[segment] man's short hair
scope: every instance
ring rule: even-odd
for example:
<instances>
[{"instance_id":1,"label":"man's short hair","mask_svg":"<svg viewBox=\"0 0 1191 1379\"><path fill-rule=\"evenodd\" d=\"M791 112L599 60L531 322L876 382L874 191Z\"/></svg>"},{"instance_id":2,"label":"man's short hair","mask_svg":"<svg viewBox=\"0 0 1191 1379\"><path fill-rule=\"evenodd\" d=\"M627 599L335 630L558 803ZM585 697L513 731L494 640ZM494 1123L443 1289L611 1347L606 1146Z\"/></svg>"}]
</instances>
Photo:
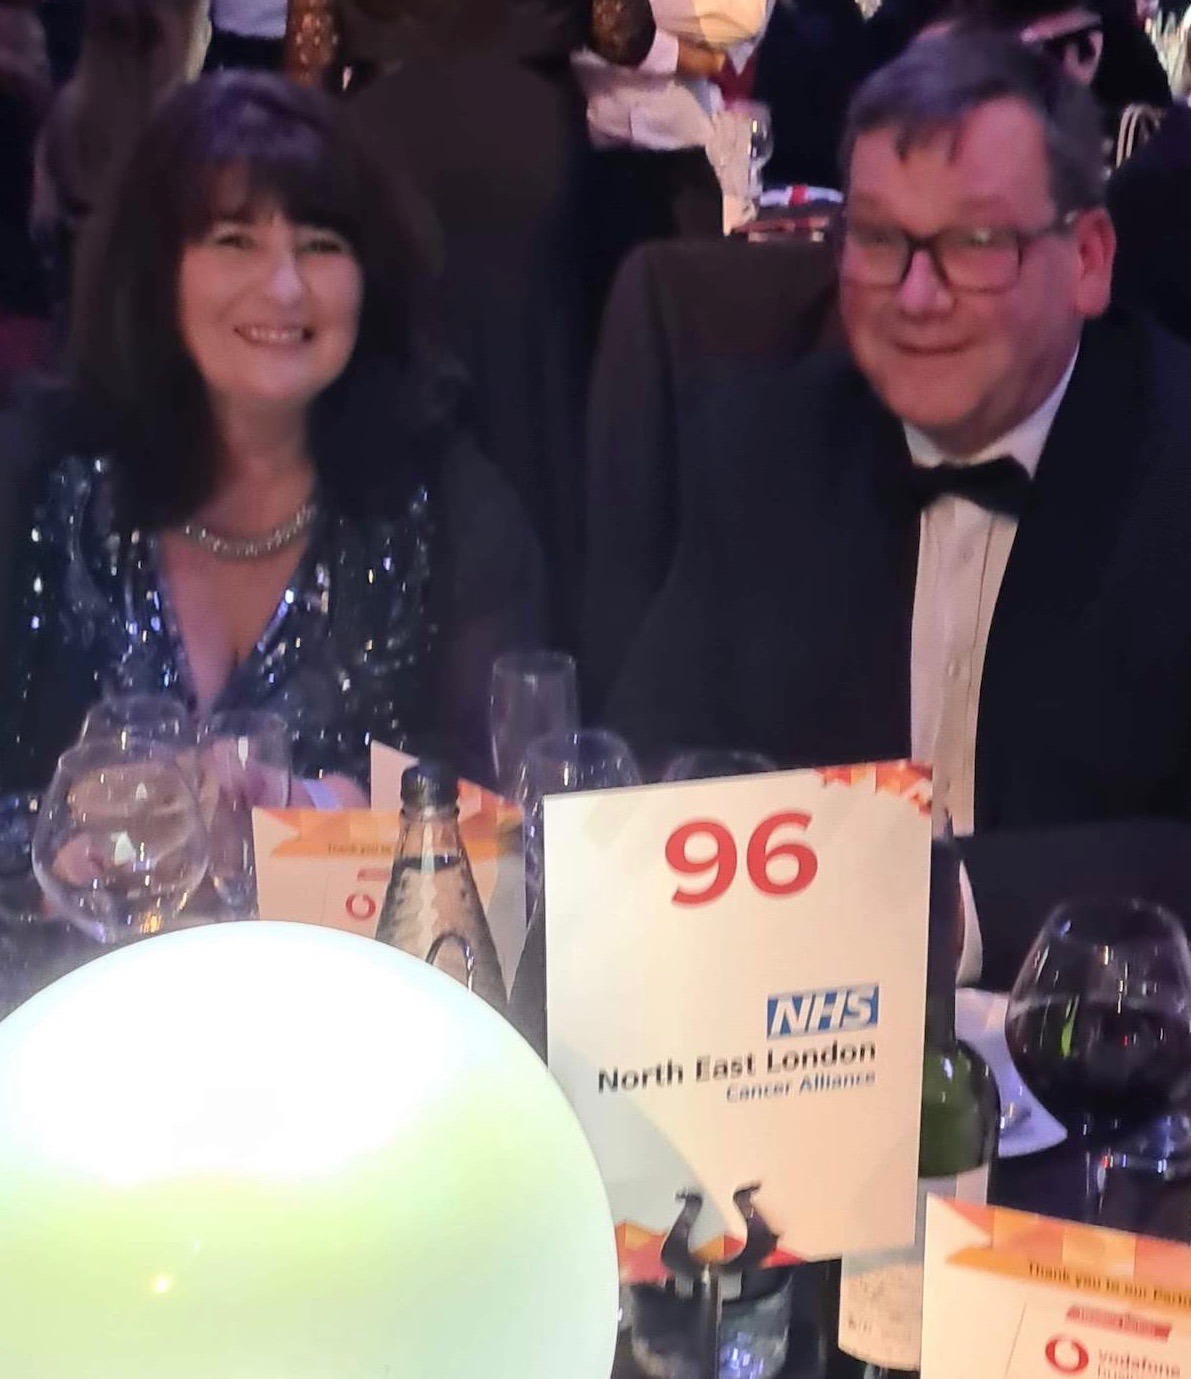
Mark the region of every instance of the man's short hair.
<instances>
[{"instance_id":1,"label":"man's short hair","mask_svg":"<svg viewBox=\"0 0 1191 1379\"><path fill-rule=\"evenodd\" d=\"M959 29L914 41L900 57L868 78L857 91L850 106L841 147L841 168L846 188L855 145L860 136L876 130L893 130L901 158L943 132L956 131L973 110L998 99L1016 99L1031 110L1042 127L1048 164L1051 196L1058 216L1103 205L1105 197L1105 165L1102 130L1097 106L1088 91L1071 79L1049 55L1032 50L1017 40L991 30Z\"/></svg>"}]
</instances>

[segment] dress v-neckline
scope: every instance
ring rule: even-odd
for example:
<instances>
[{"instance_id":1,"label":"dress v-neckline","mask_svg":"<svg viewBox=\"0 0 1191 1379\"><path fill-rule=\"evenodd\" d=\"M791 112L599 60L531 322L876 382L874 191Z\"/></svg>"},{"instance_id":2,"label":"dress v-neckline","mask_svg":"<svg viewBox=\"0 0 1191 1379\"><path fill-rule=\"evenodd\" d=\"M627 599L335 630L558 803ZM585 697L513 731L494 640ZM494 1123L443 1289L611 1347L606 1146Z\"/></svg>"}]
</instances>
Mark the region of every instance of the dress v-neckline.
<instances>
[{"instance_id":1,"label":"dress v-neckline","mask_svg":"<svg viewBox=\"0 0 1191 1379\"><path fill-rule=\"evenodd\" d=\"M299 598L310 568L315 561L315 546L323 524L319 521L311 528L307 543L274 608L264 623L262 630L245 656L235 662L219 689L207 705L202 704L187 648L184 640L161 557L159 538L155 533L148 538L149 558L165 630L177 671L178 681L189 703L201 714L217 713L228 706L228 698L239 680L247 676L268 653L270 645Z\"/></svg>"}]
</instances>

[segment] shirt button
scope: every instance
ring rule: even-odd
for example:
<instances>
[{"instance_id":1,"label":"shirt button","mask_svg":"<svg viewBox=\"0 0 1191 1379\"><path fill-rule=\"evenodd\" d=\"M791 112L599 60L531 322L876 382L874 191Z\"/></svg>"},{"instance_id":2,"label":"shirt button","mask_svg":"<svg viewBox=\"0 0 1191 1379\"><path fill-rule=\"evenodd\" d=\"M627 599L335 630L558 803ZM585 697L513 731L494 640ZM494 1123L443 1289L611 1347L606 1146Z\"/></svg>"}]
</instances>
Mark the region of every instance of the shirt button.
<instances>
[{"instance_id":1,"label":"shirt button","mask_svg":"<svg viewBox=\"0 0 1191 1379\"><path fill-rule=\"evenodd\" d=\"M948 678L954 680L958 678L963 668L963 663L961 659L957 657L950 659L947 665L946 670Z\"/></svg>"}]
</instances>

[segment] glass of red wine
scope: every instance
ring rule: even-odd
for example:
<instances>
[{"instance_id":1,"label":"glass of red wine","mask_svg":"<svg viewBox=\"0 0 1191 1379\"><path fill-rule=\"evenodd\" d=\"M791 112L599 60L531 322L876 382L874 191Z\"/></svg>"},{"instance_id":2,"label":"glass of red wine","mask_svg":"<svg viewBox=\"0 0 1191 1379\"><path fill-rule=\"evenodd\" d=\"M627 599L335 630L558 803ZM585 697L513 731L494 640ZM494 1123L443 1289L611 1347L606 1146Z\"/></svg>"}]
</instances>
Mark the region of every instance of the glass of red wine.
<instances>
[{"instance_id":1,"label":"glass of red wine","mask_svg":"<svg viewBox=\"0 0 1191 1379\"><path fill-rule=\"evenodd\" d=\"M1019 1073L1038 1101L1084 1145L1087 1157L1085 1219L1094 1223L1100 1219L1106 1168L1122 1161L1116 1149L1160 1120L1166 1136L1183 1118L1170 1115L1191 1088L1191 951L1179 920L1159 906L1139 899L1092 897L1066 901L1051 914L1026 958L1010 996L1006 1019L1007 1046Z\"/></svg>"}]
</instances>

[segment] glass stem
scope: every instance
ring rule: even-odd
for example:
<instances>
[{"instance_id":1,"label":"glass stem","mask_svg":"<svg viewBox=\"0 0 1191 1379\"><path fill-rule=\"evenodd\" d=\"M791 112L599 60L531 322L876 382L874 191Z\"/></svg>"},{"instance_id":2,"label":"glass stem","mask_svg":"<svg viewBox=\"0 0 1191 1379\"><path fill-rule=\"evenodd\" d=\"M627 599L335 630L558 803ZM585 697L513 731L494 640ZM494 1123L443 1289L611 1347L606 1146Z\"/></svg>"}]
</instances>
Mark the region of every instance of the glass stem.
<instances>
[{"instance_id":1,"label":"glass stem","mask_svg":"<svg viewBox=\"0 0 1191 1379\"><path fill-rule=\"evenodd\" d=\"M1092 1122L1090 1118L1085 1118L1082 1129L1082 1141L1084 1148L1085 1170L1085 1188L1083 1208L1083 1218L1086 1224L1098 1225L1102 1217L1106 1178L1106 1168L1104 1152L1091 1137Z\"/></svg>"}]
</instances>

